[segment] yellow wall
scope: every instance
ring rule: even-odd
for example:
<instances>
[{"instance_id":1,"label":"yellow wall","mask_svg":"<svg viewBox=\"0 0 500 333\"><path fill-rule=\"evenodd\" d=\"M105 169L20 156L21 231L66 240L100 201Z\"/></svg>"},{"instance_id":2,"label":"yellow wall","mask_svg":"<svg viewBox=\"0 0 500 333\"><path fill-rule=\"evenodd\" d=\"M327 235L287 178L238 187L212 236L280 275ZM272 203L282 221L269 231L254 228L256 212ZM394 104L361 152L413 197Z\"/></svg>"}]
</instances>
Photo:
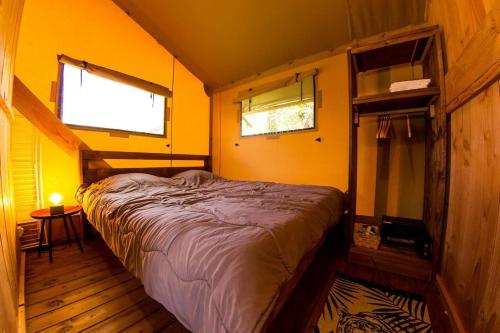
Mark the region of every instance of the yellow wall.
<instances>
[{"instance_id":1,"label":"yellow wall","mask_svg":"<svg viewBox=\"0 0 500 333\"><path fill-rule=\"evenodd\" d=\"M271 181L290 183L332 185L346 191L348 176L348 112L347 57L343 54L279 73L242 85L215 94L213 104L214 114L213 139L214 171L222 176L233 179ZM241 138L239 119L240 105L232 102L240 91L293 75L297 72L318 68L317 87L322 97L316 112L317 130L273 136L262 136ZM319 137L323 140L320 144L314 140Z\"/></svg>"},{"instance_id":2,"label":"yellow wall","mask_svg":"<svg viewBox=\"0 0 500 333\"><path fill-rule=\"evenodd\" d=\"M56 0L52 1L26 0L21 27L16 68L16 74L50 110L55 110L55 103L50 101L51 81L56 81L58 69L57 54L63 54L90 62L169 87L174 91L172 114L174 121L167 124L167 138L159 138L131 135L127 138L111 137L105 132L75 130L74 132L91 148L97 150L109 150L208 154L209 112L209 99L204 92L202 83L176 60L174 72L172 69L174 60L172 55L163 48L147 33L110 0ZM80 182L77 156L68 155L46 137L42 137L41 142L44 194L46 198L55 191L62 193L67 204L73 202L73 195ZM167 103L172 108L172 98ZM165 144L170 144L172 148L167 148Z\"/></svg>"}]
</instances>

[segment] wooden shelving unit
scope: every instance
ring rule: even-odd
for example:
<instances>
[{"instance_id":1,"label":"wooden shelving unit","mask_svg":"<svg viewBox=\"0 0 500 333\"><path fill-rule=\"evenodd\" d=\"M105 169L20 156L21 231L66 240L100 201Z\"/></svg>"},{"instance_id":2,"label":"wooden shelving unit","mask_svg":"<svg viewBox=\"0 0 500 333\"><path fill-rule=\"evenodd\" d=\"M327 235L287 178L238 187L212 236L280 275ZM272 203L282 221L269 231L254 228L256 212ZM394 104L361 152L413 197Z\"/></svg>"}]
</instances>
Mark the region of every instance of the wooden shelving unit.
<instances>
[{"instance_id":1,"label":"wooden shelving unit","mask_svg":"<svg viewBox=\"0 0 500 333\"><path fill-rule=\"evenodd\" d=\"M442 55L439 28L435 26L428 26L411 31L391 35L356 46L348 50L348 57L350 92L350 138L349 199L349 233L350 237L349 260L353 262L374 268L425 280L432 280L438 267L444 218L446 169L446 114L441 93L444 92ZM382 244L379 249L372 249L356 246L353 242L354 222L360 222L380 225L380 217L364 217L356 215L358 130L360 117L399 114L405 110L422 111L425 115L426 123L424 205L422 217L427 230L433 241L433 253L431 258L427 259L420 258L415 250L395 247ZM413 66L421 64L423 77L431 79L431 86L427 88L395 92L386 92L365 96L358 96L358 76L359 72L376 71L404 64ZM429 113L432 105L435 112Z\"/></svg>"},{"instance_id":2,"label":"wooden shelving unit","mask_svg":"<svg viewBox=\"0 0 500 333\"><path fill-rule=\"evenodd\" d=\"M427 108L440 94L440 87L429 87L427 88L389 93L385 93L358 97L353 98L352 103L354 110L362 114L384 111L390 111L414 108Z\"/></svg>"},{"instance_id":3,"label":"wooden shelving unit","mask_svg":"<svg viewBox=\"0 0 500 333\"><path fill-rule=\"evenodd\" d=\"M353 56L353 67L358 72L364 72L397 65L409 63L414 64L418 64L423 63L428 55L434 40L434 35L425 29L417 31L411 32L405 35L393 36L389 37L382 42L377 41L373 43L368 43L364 45L359 45L350 51Z\"/></svg>"}]
</instances>

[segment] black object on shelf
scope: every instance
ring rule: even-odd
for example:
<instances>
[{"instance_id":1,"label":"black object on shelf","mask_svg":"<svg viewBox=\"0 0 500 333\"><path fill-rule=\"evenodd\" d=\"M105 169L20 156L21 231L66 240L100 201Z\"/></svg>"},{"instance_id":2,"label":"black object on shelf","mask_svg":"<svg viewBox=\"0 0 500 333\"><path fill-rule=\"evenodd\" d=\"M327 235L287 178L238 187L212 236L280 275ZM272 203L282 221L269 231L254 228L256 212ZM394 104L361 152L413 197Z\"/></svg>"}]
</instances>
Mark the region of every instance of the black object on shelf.
<instances>
[{"instance_id":1,"label":"black object on shelf","mask_svg":"<svg viewBox=\"0 0 500 333\"><path fill-rule=\"evenodd\" d=\"M405 218L390 216L382 216L381 233L381 242L384 244L410 248L415 249L419 255L424 258L429 258L431 255L431 251L432 241L426 231L425 226L422 220Z\"/></svg>"}]
</instances>

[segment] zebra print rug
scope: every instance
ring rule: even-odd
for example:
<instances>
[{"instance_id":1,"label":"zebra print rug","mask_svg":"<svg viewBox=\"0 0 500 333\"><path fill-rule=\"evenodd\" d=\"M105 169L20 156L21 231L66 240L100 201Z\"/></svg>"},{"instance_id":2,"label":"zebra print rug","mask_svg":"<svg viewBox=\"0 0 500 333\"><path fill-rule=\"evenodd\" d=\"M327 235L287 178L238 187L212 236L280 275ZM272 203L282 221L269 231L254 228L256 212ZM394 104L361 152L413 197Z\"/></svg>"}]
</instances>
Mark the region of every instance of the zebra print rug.
<instances>
[{"instance_id":1,"label":"zebra print rug","mask_svg":"<svg viewBox=\"0 0 500 333\"><path fill-rule=\"evenodd\" d=\"M346 276L338 275L330 291L314 333L322 333L381 332L387 333L406 332L432 332L430 321L425 300L422 296L372 285L364 281L356 280Z\"/></svg>"}]
</instances>

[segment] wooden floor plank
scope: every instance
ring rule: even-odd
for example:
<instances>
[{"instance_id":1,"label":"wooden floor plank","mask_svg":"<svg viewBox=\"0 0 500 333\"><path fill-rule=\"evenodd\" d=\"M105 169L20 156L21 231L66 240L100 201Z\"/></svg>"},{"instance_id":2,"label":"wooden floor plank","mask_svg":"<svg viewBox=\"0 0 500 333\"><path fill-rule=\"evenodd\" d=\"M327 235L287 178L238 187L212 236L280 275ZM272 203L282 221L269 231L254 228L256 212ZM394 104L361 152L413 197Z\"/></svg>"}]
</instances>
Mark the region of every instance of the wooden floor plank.
<instances>
[{"instance_id":1,"label":"wooden floor plank","mask_svg":"<svg viewBox=\"0 0 500 333\"><path fill-rule=\"evenodd\" d=\"M96 272L107 270L115 270L120 268L122 264L118 264L115 262L101 262L83 268L79 270L71 271L65 273L58 276L54 276L50 275L45 279L40 279L34 282L27 280L27 293L31 293L54 286L81 278L89 275Z\"/></svg>"},{"instance_id":2,"label":"wooden floor plank","mask_svg":"<svg viewBox=\"0 0 500 333\"><path fill-rule=\"evenodd\" d=\"M30 331L35 328L39 330L47 328L57 323L71 318L105 303L117 298L126 293L141 286L141 283L136 279L130 279L121 284L95 294L79 301L49 312L43 314L27 320L27 326Z\"/></svg>"},{"instance_id":3,"label":"wooden floor plank","mask_svg":"<svg viewBox=\"0 0 500 333\"><path fill-rule=\"evenodd\" d=\"M54 260L53 267L60 267L77 262L81 260L87 260L103 256L103 254L95 251L90 252L72 254L65 257L60 257ZM43 263L33 263L32 261L32 265L27 269L27 276L31 277L32 276L36 276L44 272L44 267ZM46 257L45 260L49 260Z\"/></svg>"},{"instance_id":4,"label":"wooden floor plank","mask_svg":"<svg viewBox=\"0 0 500 333\"><path fill-rule=\"evenodd\" d=\"M56 295L53 297L44 301L34 304L27 309L26 317L29 319L66 306L70 304L84 299L119 285L133 279L129 272L123 271L121 274L114 275L96 283L70 291L60 295Z\"/></svg>"},{"instance_id":5,"label":"wooden floor plank","mask_svg":"<svg viewBox=\"0 0 500 333\"><path fill-rule=\"evenodd\" d=\"M28 283L35 283L40 281L45 280L49 277L58 277L62 275L67 274L71 272L81 270L86 267L94 265L100 263L109 264L109 259L105 257L101 256L96 256L98 257L83 259L85 258L76 258L70 263L65 265L57 266L53 266L49 272L44 272L43 275L38 272L32 273L26 276Z\"/></svg>"},{"instance_id":6,"label":"wooden floor plank","mask_svg":"<svg viewBox=\"0 0 500 333\"><path fill-rule=\"evenodd\" d=\"M148 298L142 287L138 287L138 288L111 301L85 312L52 326L40 332L79 332L100 322L110 318L119 313L124 308L130 307Z\"/></svg>"},{"instance_id":7,"label":"wooden floor plank","mask_svg":"<svg viewBox=\"0 0 500 333\"><path fill-rule=\"evenodd\" d=\"M140 282L125 270L123 266L107 247L102 240L97 240L87 245L83 254L74 246L60 245L54 248L54 263L48 263L47 258L39 258L36 251L27 252L27 266L30 272L26 293L28 314L27 331L32 332L44 330L48 332L78 332L86 330L93 332L117 332L136 324L149 330L157 331L176 321L175 317L166 310L157 302L147 296ZM183 327L178 322L174 327Z\"/></svg>"},{"instance_id":8,"label":"wooden floor plank","mask_svg":"<svg viewBox=\"0 0 500 333\"><path fill-rule=\"evenodd\" d=\"M80 250L75 246L67 246L66 244L62 244L53 247L53 258L61 257L65 257L70 253L75 253ZM48 260L47 256L44 257L46 258L41 258L44 256L38 257L38 248L36 248L31 250L27 251L27 259L31 262L37 263L39 262L46 261ZM47 255L47 252L44 252L44 254ZM85 252L85 247L84 250Z\"/></svg>"},{"instance_id":9,"label":"wooden floor plank","mask_svg":"<svg viewBox=\"0 0 500 333\"><path fill-rule=\"evenodd\" d=\"M176 321L176 318L166 310L163 307L138 322L122 331L128 333L156 333L172 324Z\"/></svg>"},{"instance_id":10,"label":"wooden floor plank","mask_svg":"<svg viewBox=\"0 0 500 333\"><path fill-rule=\"evenodd\" d=\"M87 333L108 332L118 332L127 328L143 319L153 313L162 308L162 305L150 298L147 299L128 308L110 318L107 319L91 327L90 327L83 331Z\"/></svg>"},{"instance_id":11,"label":"wooden floor plank","mask_svg":"<svg viewBox=\"0 0 500 333\"><path fill-rule=\"evenodd\" d=\"M65 244L60 244L62 245L53 246L53 263L56 264L62 260L66 260L70 257L77 254L84 255L92 254L96 252L94 248L84 248L84 252L82 254L78 247L75 243L72 247ZM48 251L44 249L39 258L38 253L38 247L28 251L27 254L27 259L33 264L29 269L40 267L37 265L48 263Z\"/></svg>"},{"instance_id":12,"label":"wooden floor plank","mask_svg":"<svg viewBox=\"0 0 500 333\"><path fill-rule=\"evenodd\" d=\"M84 287L94 283L97 283L106 279L112 276L120 273L125 271L125 267L118 267L108 270L102 270L74 280L63 283L30 293L26 295L26 305L32 305L49 299L62 294L75 291L76 289Z\"/></svg>"}]
</instances>

